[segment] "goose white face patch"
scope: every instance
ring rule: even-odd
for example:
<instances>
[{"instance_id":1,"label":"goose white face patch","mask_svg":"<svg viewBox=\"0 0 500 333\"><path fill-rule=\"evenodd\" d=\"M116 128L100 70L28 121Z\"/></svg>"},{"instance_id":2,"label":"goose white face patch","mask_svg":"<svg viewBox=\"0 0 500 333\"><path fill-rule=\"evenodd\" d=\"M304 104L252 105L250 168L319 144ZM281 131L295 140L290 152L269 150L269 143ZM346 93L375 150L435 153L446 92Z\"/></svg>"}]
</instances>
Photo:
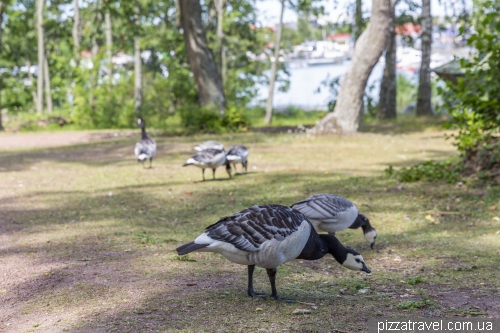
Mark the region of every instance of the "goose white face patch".
<instances>
[{"instance_id":1,"label":"goose white face patch","mask_svg":"<svg viewBox=\"0 0 500 333\"><path fill-rule=\"evenodd\" d=\"M342 265L347 268L353 270L362 270L364 266L364 261L362 256L360 255L354 255L350 253L348 253L346 259Z\"/></svg>"},{"instance_id":2,"label":"goose white face patch","mask_svg":"<svg viewBox=\"0 0 500 333\"><path fill-rule=\"evenodd\" d=\"M375 230L371 230L364 234L365 239L371 244L373 244L375 241L375 237L376 239L377 234Z\"/></svg>"}]
</instances>

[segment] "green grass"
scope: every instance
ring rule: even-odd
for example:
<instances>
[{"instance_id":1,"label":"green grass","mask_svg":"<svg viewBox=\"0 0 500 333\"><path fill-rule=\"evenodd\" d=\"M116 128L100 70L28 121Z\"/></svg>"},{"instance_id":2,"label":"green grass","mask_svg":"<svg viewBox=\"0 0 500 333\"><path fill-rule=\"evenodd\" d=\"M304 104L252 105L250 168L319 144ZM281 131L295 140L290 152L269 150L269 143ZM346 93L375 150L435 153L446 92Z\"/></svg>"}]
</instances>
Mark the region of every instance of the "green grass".
<instances>
[{"instance_id":1,"label":"green grass","mask_svg":"<svg viewBox=\"0 0 500 333\"><path fill-rule=\"evenodd\" d=\"M304 134L267 135L259 133L187 137L157 137L158 155L151 170L143 169L135 160L132 152L136 137L62 147L0 151L0 268L0 301L6 305L0 313L0 330L16 332L58 329L115 332L256 332L260 331L323 332L338 330L349 332L367 332L366 321L372 317L434 316L439 317L481 315L499 316L494 307L485 306L500 294L498 274L499 241L500 189L460 186L439 181L402 184L383 174L388 165L401 167L432 159L444 160L457 154L442 132L428 131L420 133L411 131L404 134L364 133L354 136L311 137ZM372 271L371 275L345 270L330 255L318 261L299 260L287 263L278 269L277 286L280 294L308 304L283 304L270 299L252 299L246 296L246 267L234 264L219 255L208 253L194 253L179 257L174 249L202 233L205 227L228 215L255 204L274 203L289 205L313 193L337 193L350 199L368 216L378 233L376 250L371 251L360 230L347 230L337 234L342 243L359 251ZM202 182L200 169L181 166L193 151L194 144L206 139L218 139L227 145L244 143L250 150L249 173L229 180L221 167L216 174L217 180ZM255 269L255 290L269 293L270 289L265 269ZM298 316L291 313L297 308L311 309L312 313Z\"/></svg>"}]
</instances>

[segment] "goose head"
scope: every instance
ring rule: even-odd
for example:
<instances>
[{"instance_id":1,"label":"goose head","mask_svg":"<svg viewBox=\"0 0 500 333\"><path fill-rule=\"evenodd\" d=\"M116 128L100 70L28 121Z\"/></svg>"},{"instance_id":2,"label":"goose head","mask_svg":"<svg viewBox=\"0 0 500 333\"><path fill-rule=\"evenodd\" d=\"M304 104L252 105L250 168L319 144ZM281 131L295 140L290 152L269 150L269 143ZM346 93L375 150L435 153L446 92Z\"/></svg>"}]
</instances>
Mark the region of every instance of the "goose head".
<instances>
[{"instance_id":1,"label":"goose head","mask_svg":"<svg viewBox=\"0 0 500 333\"><path fill-rule=\"evenodd\" d=\"M361 214L359 214L357 219L361 219L362 223L361 223L364 234L365 239L370 243L370 246L373 251L375 243L377 236L377 234L375 230L371 225L369 220L365 215Z\"/></svg>"},{"instance_id":2,"label":"goose head","mask_svg":"<svg viewBox=\"0 0 500 333\"><path fill-rule=\"evenodd\" d=\"M367 267L363 258L359 253L354 250L344 247L336 237L332 235L325 235L321 234L320 237L326 245L322 248L334 257L336 261L345 267L352 270L360 270L370 274L371 270Z\"/></svg>"},{"instance_id":3,"label":"goose head","mask_svg":"<svg viewBox=\"0 0 500 333\"><path fill-rule=\"evenodd\" d=\"M353 250L349 249L347 249L348 252L346 258L342 264L345 267L352 270L359 270L363 271L367 273L371 273L371 271L366 265L363 258L360 254Z\"/></svg>"},{"instance_id":4,"label":"goose head","mask_svg":"<svg viewBox=\"0 0 500 333\"><path fill-rule=\"evenodd\" d=\"M143 121L142 117L138 117L136 120L136 122L139 127L143 127L145 124L144 119Z\"/></svg>"}]
</instances>

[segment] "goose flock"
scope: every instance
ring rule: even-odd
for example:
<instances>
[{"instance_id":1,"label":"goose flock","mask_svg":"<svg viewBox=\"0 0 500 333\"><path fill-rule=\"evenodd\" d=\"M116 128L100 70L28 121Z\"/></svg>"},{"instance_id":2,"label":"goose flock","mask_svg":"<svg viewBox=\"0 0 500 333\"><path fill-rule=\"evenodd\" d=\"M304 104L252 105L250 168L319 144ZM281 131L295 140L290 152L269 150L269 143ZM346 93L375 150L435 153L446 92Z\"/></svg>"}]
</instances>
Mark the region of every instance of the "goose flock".
<instances>
[{"instance_id":1,"label":"goose flock","mask_svg":"<svg viewBox=\"0 0 500 333\"><path fill-rule=\"evenodd\" d=\"M365 238L373 250L377 235L368 218L358 212L357 206L345 198L332 194L317 194L288 206L273 204L254 205L234 214L221 218L192 241L176 248L178 255L185 255L192 252L212 252L220 254L233 263L247 266L248 281L247 294L251 297L266 297L268 294L255 292L253 285L253 274L256 266L266 269L271 287L271 297L279 301L293 302L293 299L281 297L276 290L276 276L278 267L287 262L295 259L318 260L329 254L341 265L351 270L371 273L360 253L343 245L336 237L336 233L348 228L353 229L362 228ZM242 145L232 146L226 151L223 144L214 140L209 140L194 147L196 153L189 158L183 166L193 165L202 169L202 177L205 182L205 169L212 169L214 180L217 167L225 165L229 178L232 178L232 167L236 172L236 164L240 163L247 173L249 150ZM149 158L151 168L152 160L156 153L156 142L146 133L144 119L138 118L137 123L141 128L141 140L137 142L134 151L138 161L144 163Z\"/></svg>"}]
</instances>

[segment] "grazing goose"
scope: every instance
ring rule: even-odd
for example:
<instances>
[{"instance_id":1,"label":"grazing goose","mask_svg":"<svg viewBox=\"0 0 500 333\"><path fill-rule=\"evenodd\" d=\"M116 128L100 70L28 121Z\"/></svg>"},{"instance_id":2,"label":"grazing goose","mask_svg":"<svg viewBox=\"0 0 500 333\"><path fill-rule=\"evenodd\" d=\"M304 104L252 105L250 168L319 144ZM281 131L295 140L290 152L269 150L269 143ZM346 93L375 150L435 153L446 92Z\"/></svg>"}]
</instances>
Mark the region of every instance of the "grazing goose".
<instances>
[{"instance_id":1,"label":"grazing goose","mask_svg":"<svg viewBox=\"0 0 500 333\"><path fill-rule=\"evenodd\" d=\"M134 151L135 155L137 158L138 162L142 162L144 168L144 163L149 157L150 163L150 168L152 168L152 160L156 153L156 144L154 140L146 133L145 126L145 121L141 117L137 118L137 123L141 128L141 140L136 143Z\"/></svg>"},{"instance_id":2,"label":"grazing goose","mask_svg":"<svg viewBox=\"0 0 500 333\"><path fill-rule=\"evenodd\" d=\"M205 180L204 173L206 168L211 168L213 171L213 178L215 181L215 171L217 167L226 164L226 169L231 179L231 168L227 166L226 154L224 150L212 149L209 148L201 151L189 158L183 166L187 166L192 165L196 166L202 169L203 182Z\"/></svg>"},{"instance_id":3,"label":"grazing goose","mask_svg":"<svg viewBox=\"0 0 500 333\"><path fill-rule=\"evenodd\" d=\"M224 145L221 143L215 140L208 140L194 147L194 150L198 151L202 151L208 149L213 149L224 150Z\"/></svg>"},{"instance_id":4,"label":"grazing goose","mask_svg":"<svg viewBox=\"0 0 500 333\"><path fill-rule=\"evenodd\" d=\"M246 173L247 171L248 162L247 158L249 154L249 153L248 149L244 146L239 145L235 146L231 146L228 151L226 155L227 160L230 161L226 165L226 167L228 167L230 162L231 163L234 167L236 173L236 163L241 163L245 170Z\"/></svg>"},{"instance_id":5,"label":"grazing goose","mask_svg":"<svg viewBox=\"0 0 500 333\"><path fill-rule=\"evenodd\" d=\"M277 267L286 262L296 259L314 260L319 259L329 253L342 265L353 270L360 270L370 273L361 255L355 251L344 247L333 235L318 234L303 214L289 207L278 205L257 205L245 209L230 216L222 218L216 223L206 228L205 232L199 236L192 242L183 245L175 249L180 256L194 251L205 252L215 252L221 254L229 260L234 263L248 266L248 296L266 297L265 294L255 292L253 288L253 274L255 266L266 268L271 286L273 298L292 303L292 299L281 298L276 291L275 282Z\"/></svg>"},{"instance_id":6,"label":"grazing goose","mask_svg":"<svg viewBox=\"0 0 500 333\"><path fill-rule=\"evenodd\" d=\"M377 235L376 231L371 225L367 217L358 213L358 209L353 203L342 197L331 194L317 194L298 202L291 206L294 209L299 211L306 216L318 232L322 231L330 233L334 235L337 232L348 228L353 229L362 228L366 240L370 243L371 249L373 249Z\"/></svg>"}]
</instances>

